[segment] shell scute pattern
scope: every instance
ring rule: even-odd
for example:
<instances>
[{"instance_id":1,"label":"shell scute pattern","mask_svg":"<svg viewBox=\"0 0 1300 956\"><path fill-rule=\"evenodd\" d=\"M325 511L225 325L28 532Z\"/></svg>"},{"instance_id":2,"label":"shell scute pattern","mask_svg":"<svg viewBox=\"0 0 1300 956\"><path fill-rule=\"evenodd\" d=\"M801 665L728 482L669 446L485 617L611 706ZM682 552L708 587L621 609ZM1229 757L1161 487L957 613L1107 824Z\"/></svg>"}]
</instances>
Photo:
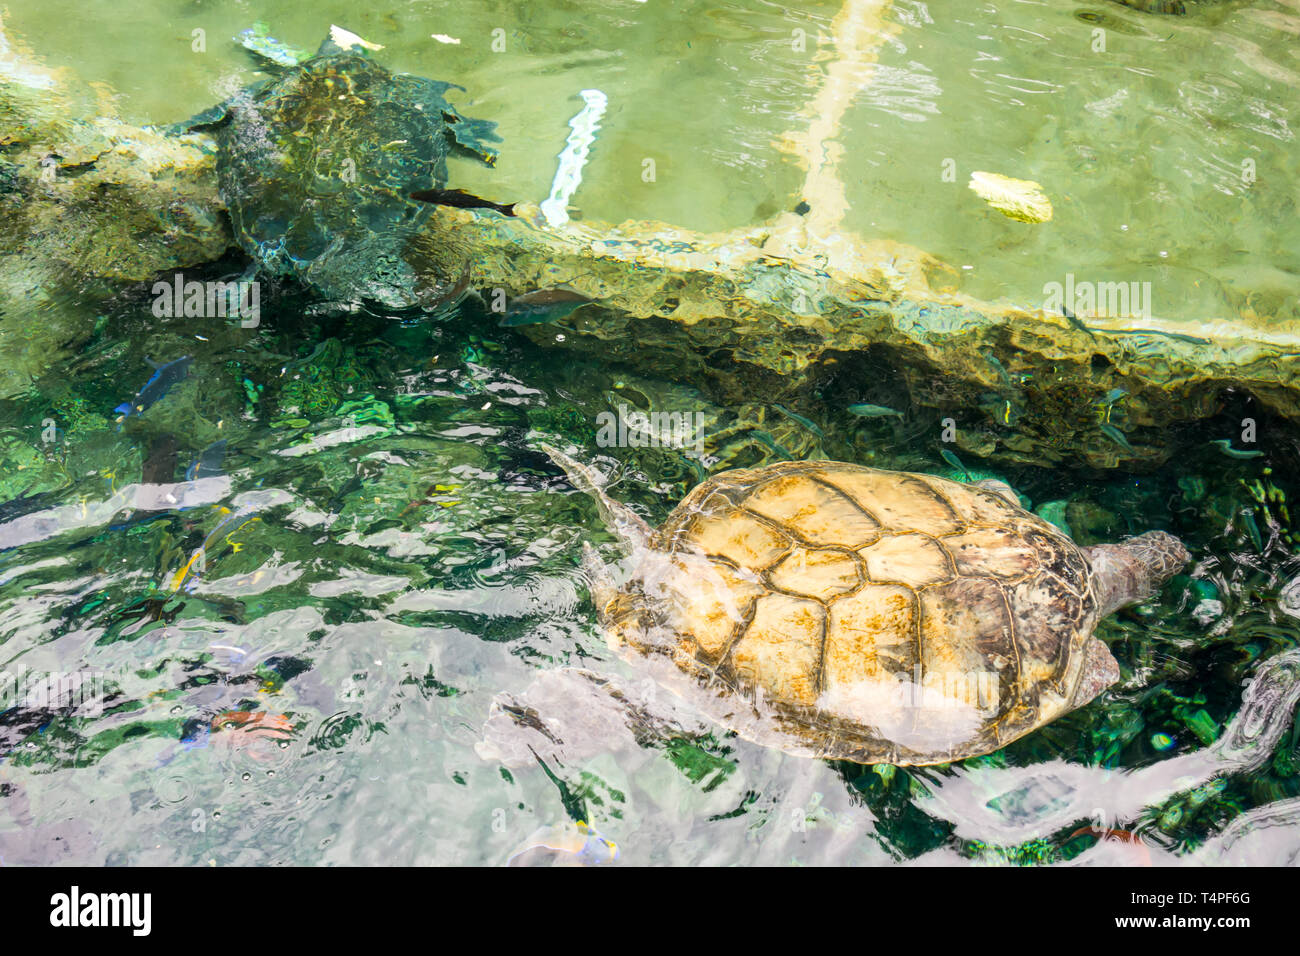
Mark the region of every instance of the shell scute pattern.
<instances>
[{"instance_id":1,"label":"shell scute pattern","mask_svg":"<svg viewBox=\"0 0 1300 956\"><path fill-rule=\"evenodd\" d=\"M1097 619L1088 566L1075 545L1048 524L989 491L934 477L883 472L857 466L792 463L757 470L734 471L695 488L659 531L656 540L680 562L679 579L668 590L690 596L677 601L670 630L686 636L678 648L731 690L788 711L802 736L821 738L827 753L871 755L910 739L916 754L933 755L937 740L984 739L999 745L1042 723L1045 711L1063 710L1080 672L1084 643ZM908 688L943 706L907 711L896 703ZM680 564L688 554L703 565Z\"/></svg>"}]
</instances>

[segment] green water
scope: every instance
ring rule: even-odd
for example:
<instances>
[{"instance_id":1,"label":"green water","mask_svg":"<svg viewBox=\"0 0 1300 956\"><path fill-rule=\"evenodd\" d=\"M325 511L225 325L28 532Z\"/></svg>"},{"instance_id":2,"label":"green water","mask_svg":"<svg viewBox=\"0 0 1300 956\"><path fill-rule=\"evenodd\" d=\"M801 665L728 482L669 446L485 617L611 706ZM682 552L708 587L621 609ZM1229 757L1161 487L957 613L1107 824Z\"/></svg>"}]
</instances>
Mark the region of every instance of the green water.
<instances>
[{"instance_id":1,"label":"green water","mask_svg":"<svg viewBox=\"0 0 1300 956\"><path fill-rule=\"evenodd\" d=\"M541 440L574 447L617 479L616 493L656 523L709 471L816 456L956 476L935 450L933 424L883 368L868 370L901 418L857 418L844 409L861 392L848 370L797 418L755 396L725 406L667 368L624 368L537 344L497 324L476 299L440 318L331 310L286 284L264 300L261 326L249 331L217 319L155 320L144 290L53 305L56 327L81 330L74 348L31 356L30 384L1 399L0 671L91 672L103 684L103 713L0 712L0 862L502 864L543 829L581 818L619 846L623 863L1094 862L1124 852L1077 831L1094 819L1136 833L1160 859L1258 863L1296 853L1299 747L1289 706L1267 715L1281 735L1260 765L1171 793L1158 774L1219 741L1241 707L1244 680L1297 646L1300 567L1288 504L1300 501L1300 430L1229 392L1217 417L1168 433L1174 463L1151 475L963 463L999 474L1088 544L1160 526L1185 540L1195 561L1154 599L1101 625L1123 679L1097 701L995 754L949 767L891 770L792 758L716 729L600 753L572 763L507 769L475 752L494 696L525 691L541 669L573 664L636 679L602 644L576 559L584 539L615 553L595 511L535 449ZM848 116L850 229L914 243L967 269L969 292L1026 301L1065 272L1112 281L1161 271L1156 312L1181 319L1236 316L1280 330L1297 319L1294 112L1298 10L1285 4L1225 4L1180 21L1146 16L1109 4L899 4L891 14L904 28L880 60L889 70ZM312 48L332 21L383 45L386 65L464 84L458 105L501 124L502 161L492 170L456 164L452 183L507 199L545 196L580 88L602 88L612 104L576 204L588 219L652 218L705 230L751 224L793 204L802 176L773 145L809 97L807 62L790 54L791 24L825 31L837 7L760 4L405 4L359 11L345 4L20 4L5 23L47 58L115 87L126 119L163 123L196 112L255 75L253 60L226 39L259 17L293 45ZM620 406L701 414L707 465L673 449L597 448L597 416ZM1039 180L1059 213L1041 230L988 216L963 187L970 168ZM191 355L191 375L119 431L113 411L149 380L149 365ZM166 435L177 441L173 503L134 497ZM1284 820L1268 849L1223 839L1228 826L1274 807ZM1210 441L1237 436L1244 416L1260 422L1262 458L1228 458ZM1016 831L1006 800L1081 809ZM182 472L222 440L225 449L193 483ZM1258 180L1247 190L1229 172L1254 155ZM1109 53L1088 50L1094 18L1103 17ZM1000 810L997 824L960 810L963 799ZM1066 798L1059 761L1084 772ZM656 183L641 182L643 157L659 158ZM210 268L214 278L243 269L235 256ZM190 51L192 29L207 30L207 53ZM495 27L506 30L507 53L487 47ZM946 157L957 159L957 183L939 178ZM1137 796L1109 803L1121 777Z\"/></svg>"},{"instance_id":2,"label":"green water","mask_svg":"<svg viewBox=\"0 0 1300 956\"><path fill-rule=\"evenodd\" d=\"M1153 282L1151 309L1156 316L1190 321L1235 317L1262 327L1300 331L1300 218L1294 185L1300 175L1295 109L1300 90L1300 10L1291 2L1205 4L1191 17L1155 17L1108 2L900 2L886 16L904 28L881 53L879 70L845 117L847 228L916 245L956 267L961 288L976 296L1038 306L1052 281ZM463 162L453 173L458 186L508 200L545 198L582 88L598 88L610 98L597 161L590 165L575 203L589 220L654 219L708 232L750 225L791 207L803 175L774 144L787 130L804 128L814 57L827 54L835 3L649 3L621 0L597 5L419 2L364 8L331 0L310 4L275 2L176 4L166 0L135 0L127 5L52 0L15 6L8 22L50 61L112 85L125 120L168 123L194 114L256 77L257 62L227 39L259 18L295 48L315 49L332 22L381 45L389 67L460 82L462 107L498 122L507 147L492 171ZM1051 225L1035 229L987 215L965 185L975 169L1041 182L1057 211ZM206 53L193 52L193 30L204 30ZM656 160L655 182L642 180L646 158ZM492 51L497 29L505 50ZM795 51L796 29L807 38Z\"/></svg>"}]
</instances>

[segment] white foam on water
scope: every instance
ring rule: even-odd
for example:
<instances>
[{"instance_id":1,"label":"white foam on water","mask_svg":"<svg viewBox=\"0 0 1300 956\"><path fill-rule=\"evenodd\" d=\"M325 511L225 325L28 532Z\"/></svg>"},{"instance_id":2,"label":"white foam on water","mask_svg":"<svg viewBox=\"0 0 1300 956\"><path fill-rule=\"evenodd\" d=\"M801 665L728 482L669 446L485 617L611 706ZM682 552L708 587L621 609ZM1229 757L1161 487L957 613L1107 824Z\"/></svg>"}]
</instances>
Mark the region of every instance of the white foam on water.
<instances>
[{"instance_id":1,"label":"white foam on water","mask_svg":"<svg viewBox=\"0 0 1300 956\"><path fill-rule=\"evenodd\" d=\"M582 171L588 159L589 152L608 102L606 95L598 89L586 89L580 93L585 102L584 107L570 122L571 131L559 159L559 164L549 197L539 205L543 217L550 226L559 226L568 222L567 205L582 180Z\"/></svg>"}]
</instances>

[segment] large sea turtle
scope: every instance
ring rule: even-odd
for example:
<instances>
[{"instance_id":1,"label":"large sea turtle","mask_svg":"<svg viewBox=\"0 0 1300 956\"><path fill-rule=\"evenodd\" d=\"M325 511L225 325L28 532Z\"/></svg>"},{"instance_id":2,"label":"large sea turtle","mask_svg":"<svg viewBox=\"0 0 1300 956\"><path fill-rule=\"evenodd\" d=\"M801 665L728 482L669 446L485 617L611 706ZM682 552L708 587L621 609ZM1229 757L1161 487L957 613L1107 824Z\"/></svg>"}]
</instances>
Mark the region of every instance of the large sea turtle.
<instances>
[{"instance_id":1,"label":"large sea turtle","mask_svg":"<svg viewBox=\"0 0 1300 956\"><path fill-rule=\"evenodd\" d=\"M1006 483L990 479L971 485L923 474L899 473L828 461L791 462L719 473L696 487L657 530L604 492L597 472L553 448L545 449L574 485L595 497L606 522L633 555L632 578L617 588L589 544L583 545L593 597L611 645L706 716L749 739L799 755L905 765L942 763L993 751L1091 700L1120 677L1117 662L1093 632L1098 621L1118 608L1144 599L1186 564L1189 554L1173 535L1155 530L1118 543L1080 548L1057 528L1024 509ZM533 715L506 708L493 716L526 723ZM628 711L635 706L620 694L615 703Z\"/></svg>"},{"instance_id":2,"label":"large sea turtle","mask_svg":"<svg viewBox=\"0 0 1300 956\"><path fill-rule=\"evenodd\" d=\"M276 75L183 124L182 129L209 129L217 139L219 187L240 246L270 273L295 276L331 298L369 298L399 308L422 302L414 272L402 257L406 243L428 217L428 204L411 199L411 192L437 195L447 178L446 157L456 149L492 165L497 155L486 143L499 140L492 122L463 117L444 97L455 84L389 71L370 58L365 41L336 28L314 56L296 64L282 45L267 50L252 45Z\"/></svg>"}]
</instances>

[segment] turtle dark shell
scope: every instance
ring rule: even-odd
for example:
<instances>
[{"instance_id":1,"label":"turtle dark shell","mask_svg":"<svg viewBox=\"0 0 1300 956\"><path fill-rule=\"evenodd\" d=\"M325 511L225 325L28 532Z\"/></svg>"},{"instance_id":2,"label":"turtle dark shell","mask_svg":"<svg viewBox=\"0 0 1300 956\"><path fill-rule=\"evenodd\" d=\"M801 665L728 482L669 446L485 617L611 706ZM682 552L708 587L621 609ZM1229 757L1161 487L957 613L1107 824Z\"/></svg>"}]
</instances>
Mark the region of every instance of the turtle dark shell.
<instances>
[{"instance_id":1,"label":"turtle dark shell","mask_svg":"<svg viewBox=\"0 0 1300 956\"><path fill-rule=\"evenodd\" d=\"M210 124L217 138L219 184L239 244L269 272L299 278L331 298L369 298L397 308L419 303L414 272L403 258L406 243L429 215L429 205L407 199L409 192L446 185L446 156L454 149L464 150L490 165L497 156L485 143L499 140L493 123L462 117L444 98L454 84L390 72L361 53L333 50L327 42L321 53L270 81L241 92L223 106L191 121L190 128Z\"/></svg>"}]
</instances>

